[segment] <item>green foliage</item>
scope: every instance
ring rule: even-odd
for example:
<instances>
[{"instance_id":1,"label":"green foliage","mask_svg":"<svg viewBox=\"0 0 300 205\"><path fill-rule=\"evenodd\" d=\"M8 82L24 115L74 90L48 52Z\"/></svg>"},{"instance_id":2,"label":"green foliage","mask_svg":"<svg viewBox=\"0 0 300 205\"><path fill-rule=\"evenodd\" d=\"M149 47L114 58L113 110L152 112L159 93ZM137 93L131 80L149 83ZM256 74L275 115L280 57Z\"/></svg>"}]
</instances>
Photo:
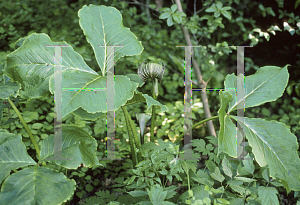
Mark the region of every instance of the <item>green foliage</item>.
<instances>
[{"instance_id":1,"label":"green foliage","mask_svg":"<svg viewBox=\"0 0 300 205\"><path fill-rule=\"evenodd\" d=\"M111 201L113 201L117 198L114 194L110 194L110 193L107 189L106 191L102 191L96 192L96 195L99 197L93 196L95 197L91 197L87 199L85 199L85 204L89 205L88 204L92 205L97 204L103 204L107 203Z\"/></svg>"},{"instance_id":2,"label":"green foliage","mask_svg":"<svg viewBox=\"0 0 300 205\"><path fill-rule=\"evenodd\" d=\"M26 60L21 63L13 70L12 69L13 64L17 62L13 61L13 56L22 56L26 50L33 50L42 43L52 44L48 36L41 34L32 34L26 38L19 49L9 55L4 73L14 81L22 82L23 89L21 90L20 97L29 99L42 97L47 95L52 86L47 86L52 81L48 79L54 76L50 72L48 76L35 78L37 73L26 76L20 73L17 78L14 73L24 66ZM66 154L72 154L72 157L68 160L61 161L59 160L53 160L58 165L70 169L76 169L81 162L89 167L99 164L95 153L97 146L96 140L89 135L86 131L81 128L85 124L72 126L63 126L64 134L62 137L62 141L68 143L63 143L62 152L63 156ZM34 130L40 128L40 124L34 124L29 129L26 122L20 114L16 107L14 107L9 98L12 94L16 98L15 90L21 83L14 82L9 82L2 85L1 96L2 99L8 99L16 112L29 135L31 140L38 155L39 163L54 156L54 136L49 136L40 142L41 150L41 154L40 152L35 137L31 136L38 133ZM12 185L17 178L17 174L10 176L9 175L10 170L31 164L34 162L29 155L25 154L25 147L19 138L19 141L14 142L16 145L20 144L19 146L24 146L23 154L18 157L16 161L28 161L27 164L19 164L14 161L10 160L9 161L12 165L4 170L1 181L8 176L7 181L11 180ZM71 49L71 53L66 54L68 60L64 61L69 65L69 72L67 76L70 76L75 67L77 74L79 68L83 71L95 72L82 62L82 57ZM110 9L106 7L96 7L91 4L90 9L94 10L85 14L87 7L84 7L80 15L82 21L96 9L104 15L108 14ZM132 40L127 40L129 47L134 50L136 50L128 55L135 55L141 51L142 47L136 47L133 43L137 42L135 37L132 33ZM102 52L102 48L95 50L97 56L99 56L106 67L107 52ZM47 68L51 63L42 63L33 65L32 69ZM74 184L69 184L69 192L65 192L65 197L70 197L74 188ZM2 143L4 147L13 142L14 138L8 139ZM124 51L128 48L125 44L126 49L118 52L116 54L119 58L124 56ZM53 172L49 173L50 178L55 178L59 181L59 176ZM114 35L110 37L106 34L113 41L118 44L119 38ZM41 172L45 168L34 168L34 174ZM8 200L10 199L3 194L10 191L9 190L5 190L1 193L0 197L4 197ZM67 111L61 116L65 117L70 113L78 108ZM34 52L32 57L39 58L39 54L44 53L41 50L38 54ZM123 86L126 80L129 82L128 86L131 85L131 81L126 77L123 77ZM66 198L59 197L57 202L52 201L52 203L63 202ZM90 30L91 29L87 27L83 29L88 37ZM15 150L8 150L10 155L17 151L17 146L15 146ZM133 82L134 88L130 91L132 96L137 84ZM35 184L31 187L38 191L40 187ZM22 174L26 169L19 171L18 173ZM88 186L87 191L92 190L92 187ZM93 46L93 39L88 39ZM14 197L14 200L21 200L21 198ZM49 189L55 185L49 184ZM62 43L54 43L57 44L68 44L64 42ZM102 71L105 72L105 67L102 67ZM41 203L50 203L46 200ZM22 157L27 157L26 160L20 158ZM99 65L101 64L99 59L97 58ZM22 188L19 192L25 192ZM78 62L73 65L72 61ZM7 92L11 93L7 97ZM107 28L105 28L104 33L106 32ZM6 186L4 181L3 187ZM30 64L34 64L33 60ZM38 91L35 89L39 87ZM28 119L27 123L31 121ZM114 12L118 12L116 9ZM96 18L98 16L92 16Z\"/></svg>"},{"instance_id":3,"label":"green foliage","mask_svg":"<svg viewBox=\"0 0 300 205\"><path fill-rule=\"evenodd\" d=\"M167 5L156 19L150 19L152 23L147 25L149 20L144 7L130 7L124 2L111 1L111 4L120 10L123 16L125 27L130 27L130 31L124 28L122 22L115 28L123 33L133 31L146 46L143 54L136 46L134 56L123 57L121 51L116 57L116 89L123 98L117 98L119 103L115 110L116 142L116 158L123 158L122 162L102 161L100 166L95 158L105 158L105 140L106 134L105 119L106 111L104 107L92 108L86 105L87 93L78 92L72 102L73 94L69 96L68 106L73 103L63 115L63 123L67 124L68 132L76 138L77 142L69 143L68 148L75 156L75 162L41 162L33 141L37 142L42 149L42 157L53 143L54 101L48 94L53 92L53 64L49 63L49 57L39 65L41 69L46 68L52 70L47 74L24 72L25 67L13 67L20 65L14 57L23 59L26 55L23 49L35 49L40 47L29 43L64 44L70 45L70 61L79 60L63 72L64 82L70 85L79 73L78 86L89 84L98 87L105 84L105 79L100 77L95 85L91 83L96 77L104 74L107 57L97 45L94 37L101 39L89 22L84 22L84 15L88 15L95 20L97 16L92 13L98 9L105 13L104 7L91 6L82 8L80 15L80 23L85 35L83 35L78 23L77 10L84 5L84 0L68 5L53 1L53 9L44 10L45 5L37 3L33 5L29 2L4 5L0 14L5 20L0 28L0 40L5 50L19 48L18 52L0 52L0 78L1 88L0 121L2 142L0 146L10 154L19 151L10 167L1 168L0 182L2 187L0 197L5 197L10 193L9 186L15 187L17 191L24 192L23 188L12 185L22 180L45 173L56 179L60 178L60 182L67 187L60 192L64 195L52 200L51 192L46 196L41 194L39 187L29 184L25 188L29 190L37 190L36 196L45 198L47 204L65 202L73 197L89 204L256 204L268 202L274 204L282 203L279 192L299 190L299 179L296 170L298 166L297 143L294 133L299 139L299 86L295 80L288 82L287 72L283 67L276 75L268 76L275 68L259 68L250 57L245 59L246 72L258 70L257 74L246 77L246 90L249 95L245 100L246 108L257 106L276 99L282 95L287 84L287 94L281 99L261 107L253 108L244 121L227 114L236 108L235 93L220 92L221 106L219 111L220 123L218 138L207 136L203 123L195 129L203 128L200 134L194 136L207 138L193 140L192 156L198 159L207 156L209 160L184 161L179 146L172 142L184 131L182 113L184 109L183 102L177 100L182 97L184 67L183 52L174 46L182 44L184 38L178 25L183 24L193 35L192 44L196 45L201 40L201 48L193 49L200 64L204 79L211 79L209 87L223 87L222 83L225 78L225 87L236 87L236 76L227 74L222 68L227 67L228 57L234 49L227 45L240 45L244 42L253 45L271 38L277 31L287 31L292 35L300 33L299 17L283 10L276 11L271 7L252 1L243 9L243 3L238 0L229 0L220 2L205 1L202 9L189 16L177 10L177 5ZM135 137L133 146L129 146L130 132L134 135L138 130L135 122L126 123L120 106L126 106L129 111L126 119L132 118L135 112L151 112L156 105L160 110L158 116L152 119L156 133L155 143L146 142L140 149L136 149L139 142ZM135 74L138 66L145 61L167 64L163 81L158 87L159 93L159 101L143 93L150 93L152 86L146 83L144 87ZM256 161L248 160L237 161L228 159L241 153L234 153L236 147L235 132L232 119L245 125L247 142L245 142L246 158L255 158ZM254 19L245 17L245 8L267 18L279 14L279 19L289 19L281 26L272 26L267 30L258 29ZM198 99L193 99L192 118L196 124L204 117L203 106ZM216 92L210 92L209 98L215 111L219 108ZM102 182L99 176L106 178L113 175L119 175L112 186ZM131 153L143 155L136 167L129 158ZM60 9L67 9L65 19L57 18L49 23L49 17L59 15ZM18 121L18 113L12 107L13 103L22 114L24 122L28 125L29 133L24 124ZM26 22L35 15L43 22L42 26L37 22L31 22L31 29ZM131 88L127 94L117 82L121 81ZM33 32L49 33L52 40L41 37ZM99 99L93 103L103 105L106 97L99 95ZM37 181L53 187L61 184L52 184L37 177ZM47 56L47 49L43 48L35 57ZM173 27L166 29L161 19L166 19L167 25ZM102 24L104 28L103 34L109 36L106 25ZM113 8L114 16L120 17L118 10ZM283 1L277 0L279 8L283 8ZM299 197L299 191L294 191L294 198ZM82 40L85 36L92 47ZM297 164L289 162L291 155ZM140 44L133 34L133 42ZM12 100L12 104L7 104L8 97ZM78 168L83 162L87 167ZM99 190L101 186L111 190ZM247 88L257 86L255 91ZM72 68L83 68L74 72ZM6 77L2 72L4 66ZM61 29L53 29L54 25ZM228 113L225 111L229 103ZM71 22L65 26L65 21ZM267 84L261 83L267 79ZM271 92L271 87L277 88ZM62 136L65 142L67 136ZM52 142L46 145L47 140Z\"/></svg>"},{"instance_id":4,"label":"green foliage","mask_svg":"<svg viewBox=\"0 0 300 205\"><path fill-rule=\"evenodd\" d=\"M223 7L223 6L222 2L217 1L217 3L213 3L211 7L208 8L204 11L209 12L214 12L214 17L217 18L221 15L219 14L221 14L225 17L230 20L231 19L231 15L230 12L227 11L231 9L231 7Z\"/></svg>"},{"instance_id":5,"label":"green foliage","mask_svg":"<svg viewBox=\"0 0 300 205\"><path fill-rule=\"evenodd\" d=\"M160 14L159 19L167 19L167 24L168 26L172 26L174 23L181 24L183 20L183 17L186 17L186 14L182 12L177 11L177 6L178 5L174 4L170 7L172 8L166 8L162 9L162 12L164 12Z\"/></svg>"}]
</instances>

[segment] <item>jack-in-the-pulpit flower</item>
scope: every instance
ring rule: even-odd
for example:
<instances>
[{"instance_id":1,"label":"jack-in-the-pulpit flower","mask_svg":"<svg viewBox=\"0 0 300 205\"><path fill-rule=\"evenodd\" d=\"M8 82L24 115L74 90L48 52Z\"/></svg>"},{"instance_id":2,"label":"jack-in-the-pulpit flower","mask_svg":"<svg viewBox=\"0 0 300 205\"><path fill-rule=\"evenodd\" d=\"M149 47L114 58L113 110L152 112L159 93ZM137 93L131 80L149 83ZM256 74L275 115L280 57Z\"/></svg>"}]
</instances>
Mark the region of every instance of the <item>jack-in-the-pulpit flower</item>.
<instances>
[{"instance_id":1,"label":"jack-in-the-pulpit flower","mask_svg":"<svg viewBox=\"0 0 300 205\"><path fill-rule=\"evenodd\" d=\"M151 78L153 81L153 95L154 99L156 99L158 95L158 82L161 83L161 81L162 81L165 68L165 67L166 66L155 63L146 63L148 64L142 63L138 69L138 74L143 81L145 82L148 78Z\"/></svg>"},{"instance_id":2,"label":"jack-in-the-pulpit flower","mask_svg":"<svg viewBox=\"0 0 300 205\"><path fill-rule=\"evenodd\" d=\"M143 113L139 114L137 114L137 111L135 114L137 119L139 123L140 129L140 141L142 146L144 143L144 132L147 122L150 120L151 116L147 114Z\"/></svg>"}]
</instances>

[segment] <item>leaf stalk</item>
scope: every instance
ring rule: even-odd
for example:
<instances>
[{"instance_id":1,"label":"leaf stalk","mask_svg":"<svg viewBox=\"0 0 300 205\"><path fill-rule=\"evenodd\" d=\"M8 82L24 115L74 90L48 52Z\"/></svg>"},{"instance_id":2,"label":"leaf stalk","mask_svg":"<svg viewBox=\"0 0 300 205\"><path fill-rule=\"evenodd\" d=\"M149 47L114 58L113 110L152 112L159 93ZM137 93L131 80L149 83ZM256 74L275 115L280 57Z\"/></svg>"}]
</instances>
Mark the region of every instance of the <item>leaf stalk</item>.
<instances>
[{"instance_id":1,"label":"leaf stalk","mask_svg":"<svg viewBox=\"0 0 300 205\"><path fill-rule=\"evenodd\" d=\"M26 123L21 114L17 108L14 104L10 99L9 97L8 100L8 101L18 116L25 129L29 135L31 140L38 155L39 160L40 158L40 150L38 145L35 139Z\"/></svg>"},{"instance_id":2,"label":"leaf stalk","mask_svg":"<svg viewBox=\"0 0 300 205\"><path fill-rule=\"evenodd\" d=\"M219 118L219 116L213 116L215 117L208 118L197 123L187 130L180 135L175 141L175 143L178 143L180 140L184 135L184 134L192 129L196 128L198 126L203 123L214 119Z\"/></svg>"}]
</instances>

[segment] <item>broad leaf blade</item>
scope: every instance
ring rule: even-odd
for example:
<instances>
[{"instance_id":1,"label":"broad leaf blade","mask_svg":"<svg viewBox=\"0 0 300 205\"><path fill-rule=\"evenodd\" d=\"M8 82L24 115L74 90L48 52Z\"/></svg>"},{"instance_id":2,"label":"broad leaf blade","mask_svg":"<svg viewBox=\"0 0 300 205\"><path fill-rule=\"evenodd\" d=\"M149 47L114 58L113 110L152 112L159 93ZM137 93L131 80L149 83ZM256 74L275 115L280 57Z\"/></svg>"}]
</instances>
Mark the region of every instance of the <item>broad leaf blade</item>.
<instances>
[{"instance_id":1,"label":"broad leaf blade","mask_svg":"<svg viewBox=\"0 0 300 205\"><path fill-rule=\"evenodd\" d=\"M81 107L80 107L75 111L72 113L86 120L91 120L95 121L96 120L100 117L102 116L106 117L106 113L98 112L94 113L90 113L86 111L86 110ZM138 86L141 87L144 83L142 79L136 74L128 74L124 75L127 76L130 80L130 81L138 83ZM128 100L127 103L130 101L132 101L136 95L134 95L132 99L131 97L131 100ZM141 102L144 102L145 100L143 97ZM102 103L106 103L107 102L101 101ZM124 91L123 89L122 92Z\"/></svg>"},{"instance_id":2,"label":"broad leaf blade","mask_svg":"<svg viewBox=\"0 0 300 205\"><path fill-rule=\"evenodd\" d=\"M219 96L220 94L221 106L218 112L220 124L220 129L218 137L218 155L222 152L224 152L233 157L237 157L237 150L236 152L237 147L236 142L236 127L231 120L227 114L225 110L228 104L233 97L232 96L229 92L225 91L220 91Z\"/></svg>"},{"instance_id":3,"label":"broad leaf blade","mask_svg":"<svg viewBox=\"0 0 300 205\"><path fill-rule=\"evenodd\" d=\"M82 162L86 167L90 167L94 165L99 165L99 162L96 156L97 143L95 139L89 135L86 131L79 127L70 125L62 125L62 158L68 158L71 160L53 160L56 164L64 167L70 169L74 169L78 167ZM41 160L48 160L45 158L54 158L54 136L52 135L41 141Z\"/></svg>"},{"instance_id":4,"label":"broad leaf blade","mask_svg":"<svg viewBox=\"0 0 300 205\"><path fill-rule=\"evenodd\" d=\"M142 87L143 86L145 82L141 79L139 75L135 74L126 74L126 75L131 81L136 82L140 85L137 87Z\"/></svg>"},{"instance_id":5,"label":"broad leaf blade","mask_svg":"<svg viewBox=\"0 0 300 205\"><path fill-rule=\"evenodd\" d=\"M225 174L231 178L232 178L233 174L233 169L229 161L225 155L222 161L222 167Z\"/></svg>"},{"instance_id":6,"label":"broad leaf blade","mask_svg":"<svg viewBox=\"0 0 300 205\"><path fill-rule=\"evenodd\" d=\"M137 37L130 31L130 29L123 26L121 13L117 9L113 7L102 6L96 6L92 4L88 6L83 6L83 8L79 10L79 23L88 41L91 45L95 53L96 59L103 73L106 69L107 64L108 56L107 46L119 46L115 47L114 58L115 62L122 57L125 56L140 55L143 49L141 42L137 41Z\"/></svg>"},{"instance_id":7,"label":"broad leaf blade","mask_svg":"<svg viewBox=\"0 0 300 205\"><path fill-rule=\"evenodd\" d=\"M263 204L279 204L278 197L277 198L278 193L277 189L274 187L267 187L262 186L258 187L258 196L257 201Z\"/></svg>"},{"instance_id":8,"label":"broad leaf blade","mask_svg":"<svg viewBox=\"0 0 300 205\"><path fill-rule=\"evenodd\" d=\"M151 106L160 106L158 107L162 110L160 111L163 112L168 111L168 110L167 106L163 105L157 101L155 100L150 96L146 94L142 94L142 95L145 99L147 104L147 110L149 110Z\"/></svg>"},{"instance_id":9,"label":"broad leaf blade","mask_svg":"<svg viewBox=\"0 0 300 205\"><path fill-rule=\"evenodd\" d=\"M20 91L21 85L19 83L15 82L11 82L9 81L4 84L0 84L0 99L7 99L11 96L17 97L18 93L19 95L19 89Z\"/></svg>"},{"instance_id":10,"label":"broad leaf blade","mask_svg":"<svg viewBox=\"0 0 300 205\"><path fill-rule=\"evenodd\" d=\"M300 161L299 157L297 153L298 145L296 136L292 134L285 124L280 122L274 121L267 121L263 119L255 118L253 119L245 117L244 119L244 123L246 134L249 144L252 148L252 151L258 164L262 167L268 165L270 174L274 178L281 179L284 183L286 189L289 190L300 191L300 182L299 175ZM242 117L237 117L238 123L242 124Z\"/></svg>"},{"instance_id":11,"label":"broad leaf blade","mask_svg":"<svg viewBox=\"0 0 300 205\"><path fill-rule=\"evenodd\" d=\"M274 66L268 66L262 67L253 75L245 77L245 97L241 99L241 101L237 103L237 98L233 97L229 104L228 113L237 108L238 103L245 103L245 108L257 106L265 103L266 102L274 101L278 98L281 97L286 87L288 82L289 74L287 70L288 65L282 68ZM236 78L238 78L233 74L227 75L224 83L225 85L225 89L232 88L237 88L237 82ZM228 91L233 95L231 96L236 96L235 90L231 90L233 91Z\"/></svg>"},{"instance_id":12,"label":"broad leaf blade","mask_svg":"<svg viewBox=\"0 0 300 205\"><path fill-rule=\"evenodd\" d=\"M152 106L157 106L161 109L161 113L162 112L168 111L168 107L164 105L163 105L157 101L152 98L153 97L146 95L148 94L143 94L140 92L136 91L131 99L127 101L126 105L129 105L141 102L146 102L147 104L147 109L148 111L151 107Z\"/></svg>"},{"instance_id":13,"label":"broad leaf blade","mask_svg":"<svg viewBox=\"0 0 300 205\"><path fill-rule=\"evenodd\" d=\"M2 182L5 177L9 175L9 174L12 169L17 169L26 166L31 165L35 165L36 163L27 153L25 145L23 144L21 135L17 135L9 133L6 130L0 129L0 171L1 169L0 176L0 183Z\"/></svg>"},{"instance_id":14,"label":"broad leaf blade","mask_svg":"<svg viewBox=\"0 0 300 205\"><path fill-rule=\"evenodd\" d=\"M81 107L80 107L75 111L73 113L74 115L79 116L79 117L84 119L86 120L90 120L95 121L101 117L105 117L106 119L106 113L98 112L100 113L90 113L85 110Z\"/></svg>"},{"instance_id":15,"label":"broad leaf blade","mask_svg":"<svg viewBox=\"0 0 300 205\"><path fill-rule=\"evenodd\" d=\"M138 83L129 80L129 78L125 76L117 75L115 77L115 93L107 93L106 90L107 77L104 77L97 74L91 73L84 71L78 71L69 69L62 72L62 88L70 88L70 91L62 92L62 118L81 107L89 113L107 112L107 95L114 95L114 111L118 110L121 106L125 105L126 102L133 97L134 92L138 86ZM78 88L82 89L93 88L103 88L103 91L93 91L89 90L85 91L72 91L72 88ZM53 75L50 79L50 92L54 94L54 78Z\"/></svg>"},{"instance_id":16,"label":"broad leaf blade","mask_svg":"<svg viewBox=\"0 0 300 205\"><path fill-rule=\"evenodd\" d=\"M0 200L1 204L28 204L51 205L56 205L65 202L70 199L74 192L76 188L76 183L73 179L69 179L63 174L51 169L37 166L38 167L33 167L24 169L13 174L6 179L3 184L0 194Z\"/></svg>"},{"instance_id":17,"label":"broad leaf blade","mask_svg":"<svg viewBox=\"0 0 300 205\"><path fill-rule=\"evenodd\" d=\"M129 99L125 105L128 106L126 105L130 105L141 102L146 102L146 100L143 96L141 92L137 91L136 92L135 90L134 95L130 100Z\"/></svg>"},{"instance_id":18,"label":"broad leaf blade","mask_svg":"<svg viewBox=\"0 0 300 205\"><path fill-rule=\"evenodd\" d=\"M52 42L47 34L38 34L34 33L27 37L20 48L11 53L7 57L7 65L4 70L5 75L7 75L12 81L16 81L20 83L23 89L19 91L22 98L37 98L43 96L49 95L49 79L54 73L54 58L55 48L50 46L59 45L69 45L67 46L61 47L62 51L62 56L63 60L61 64L62 68L62 71L69 69L79 71L84 71L91 74L98 75L95 71L88 67L88 66L83 59L78 53L74 51L72 47L65 42Z\"/></svg>"}]
</instances>

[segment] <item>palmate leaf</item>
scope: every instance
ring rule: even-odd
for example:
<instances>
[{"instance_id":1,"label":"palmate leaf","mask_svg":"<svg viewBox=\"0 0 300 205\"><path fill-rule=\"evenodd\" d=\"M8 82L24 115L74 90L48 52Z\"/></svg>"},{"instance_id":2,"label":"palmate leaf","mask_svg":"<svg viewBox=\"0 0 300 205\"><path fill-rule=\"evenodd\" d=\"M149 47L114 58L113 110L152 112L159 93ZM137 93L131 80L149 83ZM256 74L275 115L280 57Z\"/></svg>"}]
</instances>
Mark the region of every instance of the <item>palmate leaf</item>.
<instances>
[{"instance_id":1,"label":"palmate leaf","mask_svg":"<svg viewBox=\"0 0 300 205\"><path fill-rule=\"evenodd\" d=\"M119 46L115 47L114 58L115 62L122 57L125 56L140 55L143 49L141 42L137 41L137 37L131 32L129 28L125 28L122 23L122 18L121 14L117 9L113 7L102 6L96 6L92 4L88 6L83 6L83 8L79 10L79 23L88 41L91 45L95 53L96 59L101 69L102 73L105 73L107 62L108 57L107 46Z\"/></svg>"}]
</instances>

